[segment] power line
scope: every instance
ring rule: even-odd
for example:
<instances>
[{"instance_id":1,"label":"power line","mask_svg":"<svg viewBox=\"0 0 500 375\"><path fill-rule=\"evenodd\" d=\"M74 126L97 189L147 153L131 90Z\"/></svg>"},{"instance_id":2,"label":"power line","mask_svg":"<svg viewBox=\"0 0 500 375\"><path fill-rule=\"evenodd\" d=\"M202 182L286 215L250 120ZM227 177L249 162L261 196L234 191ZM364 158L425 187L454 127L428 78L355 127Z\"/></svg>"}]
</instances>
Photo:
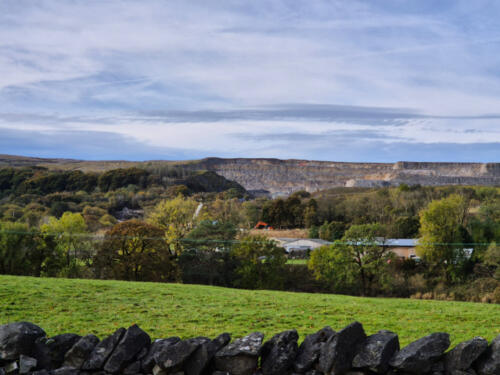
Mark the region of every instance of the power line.
<instances>
[{"instance_id":1,"label":"power line","mask_svg":"<svg viewBox=\"0 0 500 375\"><path fill-rule=\"evenodd\" d=\"M144 236L118 235L111 235L87 233L50 232L36 231L24 231L0 230L0 234L4 233L6 234L29 235L33 236L37 235L55 237L85 238L98 240L117 239L130 239L135 240L139 239L146 240L167 240L165 236L158 236L154 237ZM169 238L168 240L172 242L201 243L233 243L231 244L245 243L245 241L234 239L216 239L204 238L200 239L186 238ZM445 242L441 243L437 242L419 242L415 245L428 246L488 246L492 243L486 242ZM370 241L355 243L348 241L337 241L332 241L331 245L335 244L353 246L369 246L392 247L402 247L381 241ZM314 240L310 238L299 238L296 240ZM252 243L268 243L265 241L252 241ZM269 238L270 241L277 241L273 238Z\"/></svg>"}]
</instances>

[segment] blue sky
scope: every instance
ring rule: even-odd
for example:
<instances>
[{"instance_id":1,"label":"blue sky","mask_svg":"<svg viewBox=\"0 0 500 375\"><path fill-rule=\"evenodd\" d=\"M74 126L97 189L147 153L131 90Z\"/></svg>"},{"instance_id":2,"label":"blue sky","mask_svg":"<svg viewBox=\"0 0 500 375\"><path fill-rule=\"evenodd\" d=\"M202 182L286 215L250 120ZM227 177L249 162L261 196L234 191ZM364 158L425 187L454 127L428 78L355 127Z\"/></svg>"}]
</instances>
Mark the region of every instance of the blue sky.
<instances>
[{"instance_id":1,"label":"blue sky","mask_svg":"<svg viewBox=\"0 0 500 375\"><path fill-rule=\"evenodd\" d=\"M1 0L0 5L0 153L48 157L64 157L88 159L191 159L209 156L232 157L269 157L348 161L394 162L399 160L500 162L500 1L369 0L293 0L214 1L200 0L105 0Z\"/></svg>"}]
</instances>

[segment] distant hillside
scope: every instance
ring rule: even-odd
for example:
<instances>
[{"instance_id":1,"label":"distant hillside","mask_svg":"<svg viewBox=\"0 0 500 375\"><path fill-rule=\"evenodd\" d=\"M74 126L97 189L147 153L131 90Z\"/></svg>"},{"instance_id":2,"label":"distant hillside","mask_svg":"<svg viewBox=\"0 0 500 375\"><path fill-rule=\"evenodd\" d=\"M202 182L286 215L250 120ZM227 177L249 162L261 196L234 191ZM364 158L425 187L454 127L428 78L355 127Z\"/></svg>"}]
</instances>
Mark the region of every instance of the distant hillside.
<instances>
[{"instance_id":1,"label":"distant hillside","mask_svg":"<svg viewBox=\"0 0 500 375\"><path fill-rule=\"evenodd\" d=\"M430 186L447 185L471 185L500 186L500 163L451 163L410 162L384 163L354 163L298 160L256 159L237 158L233 159L211 158L189 161L156 161L138 162L116 161L86 161L67 159L45 159L0 155L0 165L19 166L36 165L56 169L94 171L103 171L116 168L136 166L147 169L161 168L166 166L188 170L199 170L212 171L240 184L247 190L278 195L286 195L298 190L305 190L312 192L337 187L363 187L394 186L402 184Z\"/></svg>"}]
</instances>

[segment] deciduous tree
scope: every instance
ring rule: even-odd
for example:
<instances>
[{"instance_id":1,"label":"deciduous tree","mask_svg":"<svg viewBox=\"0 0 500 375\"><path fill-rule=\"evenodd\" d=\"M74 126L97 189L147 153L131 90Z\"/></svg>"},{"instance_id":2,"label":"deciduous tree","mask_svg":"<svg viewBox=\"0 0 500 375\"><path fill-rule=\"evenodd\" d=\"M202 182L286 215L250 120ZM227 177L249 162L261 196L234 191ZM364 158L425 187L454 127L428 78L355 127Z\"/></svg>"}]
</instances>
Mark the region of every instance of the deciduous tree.
<instances>
[{"instance_id":1,"label":"deciduous tree","mask_svg":"<svg viewBox=\"0 0 500 375\"><path fill-rule=\"evenodd\" d=\"M382 289L388 276L387 267L394 255L380 244L379 237L383 230L379 225L375 224L352 225L346 232L341 241L336 241L333 245L325 246L313 251L308 265L317 279L329 285L337 292L352 292L364 295L371 295Z\"/></svg>"},{"instance_id":2,"label":"deciduous tree","mask_svg":"<svg viewBox=\"0 0 500 375\"><path fill-rule=\"evenodd\" d=\"M174 281L177 277L177 268L164 237L164 233L161 228L138 220L131 220L117 224L107 232L96 257L96 263L100 277L139 281Z\"/></svg>"}]
</instances>

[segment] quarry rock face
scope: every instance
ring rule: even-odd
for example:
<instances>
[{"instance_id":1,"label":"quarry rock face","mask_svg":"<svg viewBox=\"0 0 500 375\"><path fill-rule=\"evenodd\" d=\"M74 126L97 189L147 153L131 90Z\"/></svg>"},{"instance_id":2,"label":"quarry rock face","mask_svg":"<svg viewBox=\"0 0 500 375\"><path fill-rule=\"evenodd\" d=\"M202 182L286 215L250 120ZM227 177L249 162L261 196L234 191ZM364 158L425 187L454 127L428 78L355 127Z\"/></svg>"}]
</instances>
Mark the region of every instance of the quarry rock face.
<instances>
[{"instance_id":1,"label":"quarry rock face","mask_svg":"<svg viewBox=\"0 0 500 375\"><path fill-rule=\"evenodd\" d=\"M403 183L410 185L434 186L459 184L466 185L482 185L491 186L500 185L500 163L449 163L415 162L380 163L353 163L301 160L255 159L236 158L234 159L208 158L193 163L188 168L213 171L226 178L237 182L249 191L266 191L272 196L288 195L296 191L303 190L311 192L338 187L370 187L397 186Z\"/></svg>"},{"instance_id":2,"label":"quarry rock face","mask_svg":"<svg viewBox=\"0 0 500 375\"><path fill-rule=\"evenodd\" d=\"M80 336L68 333L46 338L42 329L30 323L22 322L1 326L0 332L9 339L3 341L3 353L20 353L0 360L0 375L28 374L33 375L262 375L291 375L295 374L320 375L500 375L500 336L496 337L489 346L485 339L477 337L461 343L444 355L450 343L448 333L433 333L414 342L399 350L399 341L396 333L384 330L367 337L360 322L355 322L336 332L328 326L307 336L299 347L297 343L299 335L294 329L279 333L263 344L264 334L255 332L233 341L228 333L224 333L215 338L198 337L182 340L178 337L155 340L151 345L150 336L135 324L127 329L121 328L101 342L95 335ZM36 354L32 356L20 352L30 350ZM20 334L19 327L25 327L24 334Z\"/></svg>"},{"instance_id":3,"label":"quarry rock face","mask_svg":"<svg viewBox=\"0 0 500 375\"><path fill-rule=\"evenodd\" d=\"M406 346L402 350L395 354L389 363L391 367L395 368L403 372L414 374L426 374L431 370L433 363L438 361L450 344L449 334L445 333L433 333L418 340Z\"/></svg>"}]
</instances>

